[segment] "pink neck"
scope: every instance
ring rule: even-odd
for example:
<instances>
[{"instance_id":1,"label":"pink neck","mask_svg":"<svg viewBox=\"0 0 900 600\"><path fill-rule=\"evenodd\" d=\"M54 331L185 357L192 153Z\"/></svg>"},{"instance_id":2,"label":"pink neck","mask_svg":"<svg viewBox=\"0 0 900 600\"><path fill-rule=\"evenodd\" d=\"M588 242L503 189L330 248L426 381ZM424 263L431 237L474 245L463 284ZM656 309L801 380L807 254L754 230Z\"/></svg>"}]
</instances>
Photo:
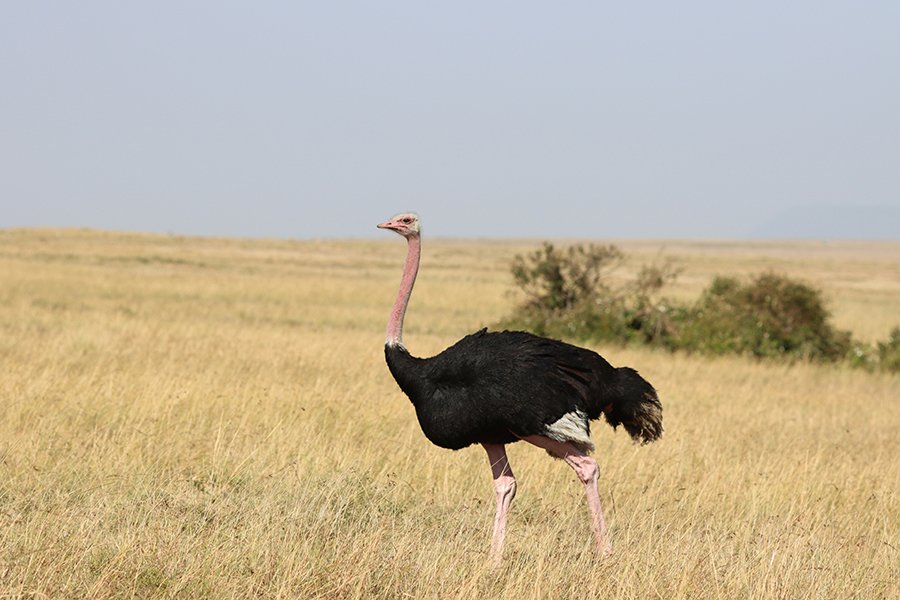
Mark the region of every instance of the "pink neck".
<instances>
[{"instance_id":1,"label":"pink neck","mask_svg":"<svg viewBox=\"0 0 900 600\"><path fill-rule=\"evenodd\" d=\"M403 346L402 339L403 322L405 314L418 271L421 249L420 235L412 233L408 238L408 251L399 291L391 312L390 319L387 326L386 339L386 344L390 346Z\"/></svg>"}]
</instances>

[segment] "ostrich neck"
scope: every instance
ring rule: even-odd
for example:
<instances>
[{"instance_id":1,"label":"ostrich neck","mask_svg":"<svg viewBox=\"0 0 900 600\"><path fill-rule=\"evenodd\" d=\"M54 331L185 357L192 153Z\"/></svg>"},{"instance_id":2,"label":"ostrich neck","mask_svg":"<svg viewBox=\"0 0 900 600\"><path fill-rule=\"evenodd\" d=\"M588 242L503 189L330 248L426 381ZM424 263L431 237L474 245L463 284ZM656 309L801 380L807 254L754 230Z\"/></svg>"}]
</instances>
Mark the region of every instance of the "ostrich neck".
<instances>
[{"instance_id":1,"label":"ostrich neck","mask_svg":"<svg viewBox=\"0 0 900 600\"><path fill-rule=\"evenodd\" d=\"M408 237L408 250L403 274L397 298L393 306L387 328L386 337L386 345L391 346L399 346L403 347L402 336L403 323L408 304L418 271L421 249L421 243L420 236L415 234Z\"/></svg>"}]
</instances>

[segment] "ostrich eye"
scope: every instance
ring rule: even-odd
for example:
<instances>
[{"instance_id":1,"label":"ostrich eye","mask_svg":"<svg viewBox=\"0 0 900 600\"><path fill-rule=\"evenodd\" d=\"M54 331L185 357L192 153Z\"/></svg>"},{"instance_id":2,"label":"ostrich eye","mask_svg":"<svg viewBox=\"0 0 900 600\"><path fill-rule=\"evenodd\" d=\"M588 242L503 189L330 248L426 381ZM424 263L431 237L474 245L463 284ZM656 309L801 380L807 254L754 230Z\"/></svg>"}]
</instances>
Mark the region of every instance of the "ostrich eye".
<instances>
[{"instance_id":1,"label":"ostrich eye","mask_svg":"<svg viewBox=\"0 0 900 600\"><path fill-rule=\"evenodd\" d=\"M408 224L412 222L412 219L408 217L405 218L401 220L403 221L403 222Z\"/></svg>"}]
</instances>

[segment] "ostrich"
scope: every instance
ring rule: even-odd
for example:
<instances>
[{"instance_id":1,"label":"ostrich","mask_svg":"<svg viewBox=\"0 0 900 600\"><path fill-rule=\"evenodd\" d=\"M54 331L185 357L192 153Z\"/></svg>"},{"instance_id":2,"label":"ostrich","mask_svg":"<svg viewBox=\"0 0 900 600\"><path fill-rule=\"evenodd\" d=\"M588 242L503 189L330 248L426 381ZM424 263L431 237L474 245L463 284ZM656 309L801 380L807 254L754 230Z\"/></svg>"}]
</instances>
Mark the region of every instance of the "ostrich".
<instances>
[{"instance_id":1,"label":"ostrich","mask_svg":"<svg viewBox=\"0 0 900 600\"><path fill-rule=\"evenodd\" d=\"M496 498L496 508L489 557L496 565L501 559L508 512L516 491L516 482L504 445L523 440L541 448L572 467L585 488L597 553L604 556L612 550L597 488L599 471L596 461L589 455L595 448L590 436L590 420L598 419L601 413L613 428L621 424L635 441L651 442L662 434L662 408L654 388L632 368L614 368L596 352L522 331L488 332L486 328L467 336L432 358L414 358L401 341L404 317L418 271L421 247L420 221L415 213L401 213L376 227L397 232L409 242L401 286L386 329L385 358L392 376L413 404L420 426L428 440L440 447L456 450L478 443L485 449L491 468Z\"/></svg>"}]
</instances>

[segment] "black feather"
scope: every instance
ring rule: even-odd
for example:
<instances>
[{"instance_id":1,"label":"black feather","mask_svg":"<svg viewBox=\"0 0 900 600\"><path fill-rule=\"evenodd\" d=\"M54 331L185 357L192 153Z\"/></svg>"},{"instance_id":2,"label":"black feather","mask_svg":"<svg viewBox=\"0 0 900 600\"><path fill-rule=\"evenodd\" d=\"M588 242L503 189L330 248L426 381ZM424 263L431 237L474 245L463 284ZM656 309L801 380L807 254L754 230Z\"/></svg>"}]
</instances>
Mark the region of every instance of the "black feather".
<instances>
[{"instance_id":1,"label":"black feather","mask_svg":"<svg viewBox=\"0 0 900 600\"><path fill-rule=\"evenodd\" d=\"M526 436L546 434L548 426L568 413L584 414L586 431L589 419L597 419L604 410L611 426L622 424L634 438L648 441L661 435L661 407L652 386L631 370L616 369L596 352L525 332L488 332L484 329L466 337L432 358L414 358L400 345L385 345L386 362L396 381L414 405L421 428L429 440L441 447L458 449L477 443L506 444Z\"/></svg>"}]
</instances>

